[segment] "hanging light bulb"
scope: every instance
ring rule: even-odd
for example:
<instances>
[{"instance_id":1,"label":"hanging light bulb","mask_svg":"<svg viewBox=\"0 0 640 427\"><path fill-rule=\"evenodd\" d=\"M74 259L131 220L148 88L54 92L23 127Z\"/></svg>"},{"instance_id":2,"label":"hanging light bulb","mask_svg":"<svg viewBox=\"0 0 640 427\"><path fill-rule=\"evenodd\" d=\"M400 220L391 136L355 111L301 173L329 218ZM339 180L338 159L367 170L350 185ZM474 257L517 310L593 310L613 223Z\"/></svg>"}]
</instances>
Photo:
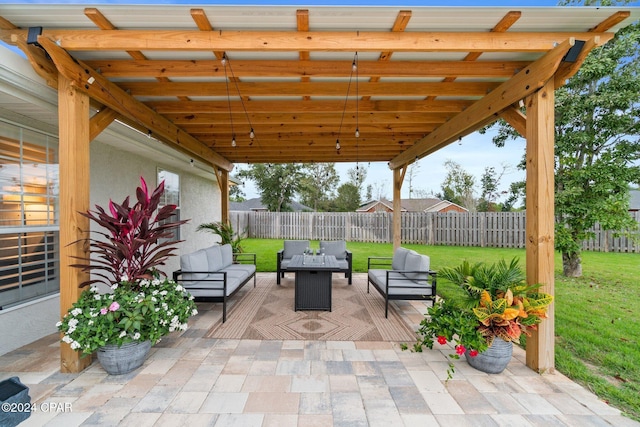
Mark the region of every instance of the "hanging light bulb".
<instances>
[{"instance_id":1,"label":"hanging light bulb","mask_svg":"<svg viewBox=\"0 0 640 427\"><path fill-rule=\"evenodd\" d=\"M251 128L249 135L252 140L255 136L254 130L255 129Z\"/></svg>"},{"instance_id":2,"label":"hanging light bulb","mask_svg":"<svg viewBox=\"0 0 640 427\"><path fill-rule=\"evenodd\" d=\"M360 134L359 130L360 129L356 128L355 133L355 137L358 138L359 138Z\"/></svg>"},{"instance_id":3,"label":"hanging light bulb","mask_svg":"<svg viewBox=\"0 0 640 427\"><path fill-rule=\"evenodd\" d=\"M340 150L341 146L340 145L339 139L336 139L336 150Z\"/></svg>"},{"instance_id":4,"label":"hanging light bulb","mask_svg":"<svg viewBox=\"0 0 640 427\"><path fill-rule=\"evenodd\" d=\"M354 58L352 65L352 70L355 72L357 70L357 66L356 61Z\"/></svg>"},{"instance_id":5,"label":"hanging light bulb","mask_svg":"<svg viewBox=\"0 0 640 427\"><path fill-rule=\"evenodd\" d=\"M221 63L224 67L226 64L227 59L226 54L224 54L221 60Z\"/></svg>"},{"instance_id":6,"label":"hanging light bulb","mask_svg":"<svg viewBox=\"0 0 640 427\"><path fill-rule=\"evenodd\" d=\"M236 147L236 140L235 135L234 135L231 142L232 147Z\"/></svg>"}]
</instances>

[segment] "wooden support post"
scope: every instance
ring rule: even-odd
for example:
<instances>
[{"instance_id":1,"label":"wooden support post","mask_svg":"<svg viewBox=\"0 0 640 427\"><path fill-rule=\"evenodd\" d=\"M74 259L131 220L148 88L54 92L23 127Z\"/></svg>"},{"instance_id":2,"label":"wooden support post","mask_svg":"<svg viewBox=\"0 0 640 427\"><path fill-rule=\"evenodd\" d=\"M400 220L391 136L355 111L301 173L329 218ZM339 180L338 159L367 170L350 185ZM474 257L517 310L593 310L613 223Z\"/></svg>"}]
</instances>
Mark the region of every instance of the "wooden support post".
<instances>
[{"instance_id":1,"label":"wooden support post","mask_svg":"<svg viewBox=\"0 0 640 427\"><path fill-rule=\"evenodd\" d=\"M402 168L397 168L393 170L393 244L394 250L401 246L401 208L402 210L401 201L401 189L407 167L407 164Z\"/></svg>"},{"instance_id":2,"label":"wooden support post","mask_svg":"<svg viewBox=\"0 0 640 427\"><path fill-rule=\"evenodd\" d=\"M72 257L86 257L88 253L88 246L72 243L87 236L90 228L89 220L78 213L88 211L90 201L90 157L89 153L90 137L89 114L89 96L77 90L68 79L60 75L58 79L59 145L60 221L60 303L61 315L65 315L73 303L77 301L82 291L78 285L88 279L88 273L68 266L76 261ZM91 357L80 358L80 353L74 350L66 343L61 343L61 372L66 373L80 372L91 363Z\"/></svg>"},{"instance_id":3,"label":"wooden support post","mask_svg":"<svg viewBox=\"0 0 640 427\"><path fill-rule=\"evenodd\" d=\"M221 220L224 224L229 221L229 172L224 169L219 169L218 178L220 183L221 197Z\"/></svg>"},{"instance_id":4,"label":"wooden support post","mask_svg":"<svg viewBox=\"0 0 640 427\"><path fill-rule=\"evenodd\" d=\"M527 214L526 227L526 268L527 282L542 284L541 291L554 295L554 79L550 79L541 89L527 98L526 149L526 210ZM555 362L554 355L554 303L548 308L548 318L544 319L532 336L527 338L526 360L527 366L540 373L553 371Z\"/></svg>"}]
</instances>

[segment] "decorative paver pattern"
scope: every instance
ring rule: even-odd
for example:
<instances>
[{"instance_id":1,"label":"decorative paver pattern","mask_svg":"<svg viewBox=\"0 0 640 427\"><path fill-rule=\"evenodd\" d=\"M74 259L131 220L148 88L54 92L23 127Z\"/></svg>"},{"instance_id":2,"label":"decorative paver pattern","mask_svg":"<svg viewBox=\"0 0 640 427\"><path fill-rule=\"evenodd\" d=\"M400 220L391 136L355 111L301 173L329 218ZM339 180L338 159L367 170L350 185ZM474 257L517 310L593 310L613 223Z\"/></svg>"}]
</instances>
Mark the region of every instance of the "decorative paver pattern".
<instances>
[{"instance_id":1,"label":"decorative paver pattern","mask_svg":"<svg viewBox=\"0 0 640 427\"><path fill-rule=\"evenodd\" d=\"M488 375L471 368L464 360L456 361L455 377L446 383L446 369L451 348L442 346L419 354L401 350L399 343L390 342L251 340L207 339L203 335L218 318L204 311L195 321L199 326L182 335L169 336L153 349L142 368L122 376L108 376L97 361L79 375L59 373L59 349L57 333L0 357L0 379L17 376L30 387L30 396L35 404L52 403L70 404L70 410L33 413L20 427L41 426L242 426L350 426L533 426L640 426L577 384L558 373L539 375L524 366L525 352L514 347L514 357L506 371L498 375ZM393 309L418 320L427 307L418 302L393 303ZM275 279L274 275L261 274L261 280ZM210 309L219 315L220 307Z\"/></svg>"}]
</instances>

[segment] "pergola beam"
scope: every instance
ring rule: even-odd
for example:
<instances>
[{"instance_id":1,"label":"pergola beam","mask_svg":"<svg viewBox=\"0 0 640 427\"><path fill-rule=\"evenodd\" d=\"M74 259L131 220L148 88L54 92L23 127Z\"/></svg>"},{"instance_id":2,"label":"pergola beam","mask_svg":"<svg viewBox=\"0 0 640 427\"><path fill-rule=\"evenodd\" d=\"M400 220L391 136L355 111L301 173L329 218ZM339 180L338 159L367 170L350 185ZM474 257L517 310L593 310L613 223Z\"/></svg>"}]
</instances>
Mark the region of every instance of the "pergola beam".
<instances>
[{"instance_id":1,"label":"pergola beam","mask_svg":"<svg viewBox=\"0 0 640 427\"><path fill-rule=\"evenodd\" d=\"M459 113L471 105L475 101L460 100L434 101L430 102L407 100L386 100L364 101L358 102L358 109L360 113L393 111L399 113L417 113L421 112L440 113ZM245 105L247 111L253 113L329 113L341 111L356 112L355 102L347 103L346 107L343 100L315 100L311 103L303 101L270 101L252 100L251 103ZM234 113L245 113L242 103L232 100L230 104L226 101L151 101L144 103L160 114L173 114L220 113L229 114L230 111Z\"/></svg>"},{"instance_id":2,"label":"pergola beam","mask_svg":"<svg viewBox=\"0 0 640 427\"><path fill-rule=\"evenodd\" d=\"M370 83L365 82L359 84L359 93L363 96L451 96L482 97L499 86L500 82L409 82L405 83L385 82ZM238 82L234 85L243 96L323 96L344 97L350 82ZM227 97L227 83L220 82L122 82L118 86L133 96L152 97L193 95ZM234 100L238 96L233 94Z\"/></svg>"},{"instance_id":3,"label":"pergola beam","mask_svg":"<svg viewBox=\"0 0 640 427\"><path fill-rule=\"evenodd\" d=\"M590 39L595 33L581 32L564 33L560 32L539 32L533 36L527 32L486 33L450 32L391 32L387 33L359 31L336 32L246 31L128 30L108 30L98 31L50 28L43 30L42 36L56 41L62 49L91 51L110 50L139 51L170 50L191 51L299 51L303 50L312 51L372 52L383 51L408 52L546 52L555 44L561 43L569 37L584 40ZM613 37L614 33L596 33L601 35L602 42L606 42ZM10 30L23 32L26 39L26 30Z\"/></svg>"},{"instance_id":4,"label":"pergola beam","mask_svg":"<svg viewBox=\"0 0 640 427\"><path fill-rule=\"evenodd\" d=\"M454 61L368 61L358 60L359 76L396 77L440 77L454 75L461 77L510 77L531 63L528 61L488 61L476 62ZM87 64L109 78L131 78L182 77L187 76L191 77L224 78L224 69L219 60L87 60ZM233 59L233 69L235 77L270 77L276 74L282 77L343 77L346 69L352 64L346 61L312 60L291 61L285 60L243 60Z\"/></svg>"}]
</instances>

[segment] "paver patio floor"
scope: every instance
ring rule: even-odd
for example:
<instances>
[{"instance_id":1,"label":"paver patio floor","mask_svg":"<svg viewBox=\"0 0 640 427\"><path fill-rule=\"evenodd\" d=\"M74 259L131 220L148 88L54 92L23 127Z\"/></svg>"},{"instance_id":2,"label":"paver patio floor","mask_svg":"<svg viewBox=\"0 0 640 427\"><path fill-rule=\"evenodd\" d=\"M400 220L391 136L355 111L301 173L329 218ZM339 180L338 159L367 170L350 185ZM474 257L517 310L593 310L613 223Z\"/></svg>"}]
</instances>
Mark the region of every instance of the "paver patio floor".
<instances>
[{"instance_id":1,"label":"paver patio floor","mask_svg":"<svg viewBox=\"0 0 640 427\"><path fill-rule=\"evenodd\" d=\"M471 368L464 360L456 361L456 375L445 383L449 346L418 353L401 350L399 343L339 341L278 341L206 339L189 330L181 336L171 336L153 348L143 367L127 375L108 376L97 361L79 375L59 373L59 347L57 333L0 357L0 379L16 376L30 388L30 395L37 409L21 426L198 426L459 426L640 426L581 386L558 373L539 375L524 365L525 351L514 347L514 356L506 371L498 375L488 375ZM417 325L426 309L422 302L402 302L394 305L411 324ZM217 304L212 310L200 313L195 320L201 332L214 323L222 308ZM259 280L275 280L274 273L259 273Z\"/></svg>"}]
</instances>

